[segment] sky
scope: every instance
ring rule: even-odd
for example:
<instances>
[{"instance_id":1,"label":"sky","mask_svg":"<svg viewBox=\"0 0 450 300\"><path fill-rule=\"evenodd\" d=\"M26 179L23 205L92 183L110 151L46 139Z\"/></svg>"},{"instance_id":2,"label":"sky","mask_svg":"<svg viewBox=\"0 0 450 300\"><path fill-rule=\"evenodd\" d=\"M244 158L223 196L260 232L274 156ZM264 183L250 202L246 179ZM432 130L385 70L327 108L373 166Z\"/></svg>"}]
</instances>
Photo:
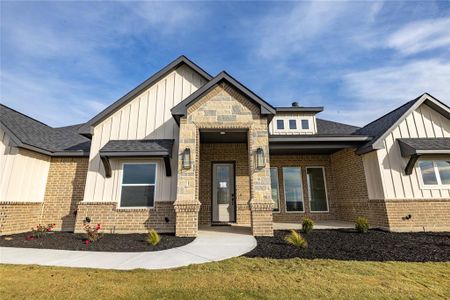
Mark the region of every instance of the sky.
<instances>
[{"instance_id":1,"label":"sky","mask_svg":"<svg viewBox=\"0 0 450 300\"><path fill-rule=\"evenodd\" d=\"M96 114L182 54L187 56L213 76L224 70L274 106L288 106L295 100L303 106L325 106L319 117L340 122L361 126L425 92L432 94L446 104L450 104L450 1L378 1L250 2L127 2L48 1L42 2L0 1L0 102L52 126L64 126L88 121Z\"/></svg>"}]
</instances>

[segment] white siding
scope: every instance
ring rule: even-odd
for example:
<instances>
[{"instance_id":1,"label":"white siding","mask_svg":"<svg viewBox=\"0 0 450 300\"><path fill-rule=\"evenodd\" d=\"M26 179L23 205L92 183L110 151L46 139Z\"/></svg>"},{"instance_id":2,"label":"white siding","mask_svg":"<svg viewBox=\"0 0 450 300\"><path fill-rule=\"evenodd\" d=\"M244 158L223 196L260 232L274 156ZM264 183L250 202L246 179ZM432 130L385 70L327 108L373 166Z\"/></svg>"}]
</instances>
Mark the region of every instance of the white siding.
<instances>
[{"instance_id":1,"label":"white siding","mask_svg":"<svg viewBox=\"0 0 450 300\"><path fill-rule=\"evenodd\" d=\"M50 157L32 152L27 150L11 147L9 137L4 131L0 129L0 202L4 201L13 202L42 202L44 198L47 179L50 162Z\"/></svg>"},{"instance_id":2,"label":"white siding","mask_svg":"<svg viewBox=\"0 0 450 300\"><path fill-rule=\"evenodd\" d=\"M436 198L450 198L450 189L446 188L427 188L421 187L421 181L420 174L416 167L411 175L405 175L404 170L409 158L403 158L400 153L400 149L396 140L399 138L450 137L450 120L449 120L425 104L422 104L399 124L384 140L384 149L377 150L375 155L365 158L366 178L370 197L376 199L383 193L374 191L379 188L379 183L371 180L369 173L377 172L374 168L377 164L380 169L384 197L387 199L413 199Z\"/></svg>"},{"instance_id":3,"label":"white siding","mask_svg":"<svg viewBox=\"0 0 450 300\"><path fill-rule=\"evenodd\" d=\"M159 171L156 201L172 201L176 200L178 136L178 127L171 115L170 109L206 83L204 79L189 67L183 65L178 68L137 96L123 107L103 121L95 126L91 149L84 201L118 202L120 193L120 178L121 160L111 160L112 178L105 178L104 169L99 156L99 151L109 140L156 139L175 139L173 157L171 161L172 169L172 177L165 177L164 162L159 161Z\"/></svg>"},{"instance_id":4,"label":"white siding","mask_svg":"<svg viewBox=\"0 0 450 300\"><path fill-rule=\"evenodd\" d=\"M307 113L300 113L290 112L282 113L278 112L274 117L269 125L269 133L276 135L296 135L317 134L317 126L316 121L315 114ZM309 129L303 130L301 127L301 120L309 120ZM289 129L289 120L296 120L297 125L297 129ZM284 120L284 130L277 129L277 120Z\"/></svg>"}]
</instances>

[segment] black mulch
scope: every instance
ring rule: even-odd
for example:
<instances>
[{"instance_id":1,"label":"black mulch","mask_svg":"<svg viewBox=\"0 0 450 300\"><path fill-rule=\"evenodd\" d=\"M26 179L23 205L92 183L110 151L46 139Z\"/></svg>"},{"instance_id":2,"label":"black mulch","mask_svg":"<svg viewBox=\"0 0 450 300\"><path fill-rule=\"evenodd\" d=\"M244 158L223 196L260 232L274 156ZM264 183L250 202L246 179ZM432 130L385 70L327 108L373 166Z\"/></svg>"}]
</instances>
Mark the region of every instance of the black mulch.
<instances>
[{"instance_id":1,"label":"black mulch","mask_svg":"<svg viewBox=\"0 0 450 300\"><path fill-rule=\"evenodd\" d=\"M302 234L306 239L308 243L308 249L299 248L289 245L284 241L284 237L289 234L289 231L274 231L274 237L256 237L258 244L256 248L244 256L249 257L259 257L279 259L297 258L312 259L325 259L371 261L398 261L421 262L436 261L434 262L450 261L450 233L394 233L377 230L371 230L366 234L358 233L354 230L346 229L348 230L315 230L308 234Z\"/></svg>"},{"instance_id":2,"label":"black mulch","mask_svg":"<svg viewBox=\"0 0 450 300\"><path fill-rule=\"evenodd\" d=\"M104 234L102 239L96 242L89 242L87 246L85 243L86 238L84 234L76 234L65 232L58 232L50 233L40 238L31 240L26 239L31 233L23 233L0 237L0 247L7 247L40 248L48 249L71 250L99 251L116 252L130 252L153 251L159 251L182 246L192 242L195 238L184 238L176 237L172 234L160 234L161 240L159 244L155 246L150 245L145 240L148 234ZM8 240L8 237L12 237L12 240Z\"/></svg>"}]
</instances>

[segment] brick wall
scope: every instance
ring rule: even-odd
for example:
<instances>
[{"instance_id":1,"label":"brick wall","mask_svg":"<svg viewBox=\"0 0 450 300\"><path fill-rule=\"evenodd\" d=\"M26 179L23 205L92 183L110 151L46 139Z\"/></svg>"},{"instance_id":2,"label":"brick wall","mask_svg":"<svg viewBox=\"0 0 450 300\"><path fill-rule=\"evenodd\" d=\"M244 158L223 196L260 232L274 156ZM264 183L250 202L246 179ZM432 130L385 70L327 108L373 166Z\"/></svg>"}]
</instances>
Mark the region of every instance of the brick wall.
<instances>
[{"instance_id":1,"label":"brick wall","mask_svg":"<svg viewBox=\"0 0 450 300\"><path fill-rule=\"evenodd\" d=\"M335 189L334 178L331 166L331 159L329 155L315 155L293 154L291 155L270 155L271 167L277 167L279 187L280 205L280 211L273 213L274 222L295 223L300 223L303 217L307 216L316 221L323 220L332 220L337 218L337 204L335 200ZM283 176L282 169L284 167L301 167L304 205L305 213L297 212L287 212L286 209L284 194ZM329 212L311 212L309 200L309 195L307 182L306 167L325 167L325 171L327 192Z\"/></svg>"},{"instance_id":2,"label":"brick wall","mask_svg":"<svg viewBox=\"0 0 450 300\"><path fill-rule=\"evenodd\" d=\"M387 216L386 207L384 201L380 200L369 200L363 164L361 156L356 155L352 149L345 149L331 155L331 166L334 176L336 191L335 198L335 202L337 213L337 217L342 220L353 222L358 216L364 216L368 218L371 226L387 228L389 227Z\"/></svg>"},{"instance_id":3,"label":"brick wall","mask_svg":"<svg viewBox=\"0 0 450 300\"><path fill-rule=\"evenodd\" d=\"M145 233L150 229L154 229L159 232L175 232L175 214L173 202L155 202L155 208L145 208L141 209L127 208L117 208L117 202L80 202L78 206L78 210L75 229L76 232L84 232L83 227L83 222L88 216L91 220L91 224L101 224L102 231L110 233Z\"/></svg>"},{"instance_id":4,"label":"brick wall","mask_svg":"<svg viewBox=\"0 0 450 300\"><path fill-rule=\"evenodd\" d=\"M10 234L23 232L30 231L32 227L36 227L36 225L40 223L40 216L42 208L42 203L36 202L0 202L0 235Z\"/></svg>"},{"instance_id":5,"label":"brick wall","mask_svg":"<svg viewBox=\"0 0 450 300\"><path fill-rule=\"evenodd\" d=\"M47 182L42 214L41 221L44 224L56 224L55 230L74 231L76 214L78 203L83 200L84 191L88 166L88 157L82 157L76 158L72 157L52 157Z\"/></svg>"},{"instance_id":6,"label":"brick wall","mask_svg":"<svg viewBox=\"0 0 450 300\"><path fill-rule=\"evenodd\" d=\"M199 199L201 203L199 218L200 224L210 224L212 215L211 211L212 199L212 162L221 162L219 161L235 162L236 210L236 224L250 225L251 221L251 213L249 204L250 200L250 181L248 161L248 151L246 143L232 144L233 143L223 144L207 144L201 143L200 150L200 186Z\"/></svg>"}]
</instances>

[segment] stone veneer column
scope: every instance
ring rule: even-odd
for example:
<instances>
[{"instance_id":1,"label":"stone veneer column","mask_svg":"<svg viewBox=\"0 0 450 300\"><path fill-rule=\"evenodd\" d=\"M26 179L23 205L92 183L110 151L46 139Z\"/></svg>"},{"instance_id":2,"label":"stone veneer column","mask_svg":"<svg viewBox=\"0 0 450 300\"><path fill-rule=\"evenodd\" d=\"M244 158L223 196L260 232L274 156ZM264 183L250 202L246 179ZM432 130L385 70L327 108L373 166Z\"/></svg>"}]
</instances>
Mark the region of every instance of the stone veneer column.
<instances>
[{"instance_id":1,"label":"stone veneer column","mask_svg":"<svg viewBox=\"0 0 450 300\"><path fill-rule=\"evenodd\" d=\"M250 204L251 214L252 234L255 236L273 236L273 203L271 195L270 167L269 154L269 148L267 122L267 119L262 119L257 123L252 126L249 131L249 165L251 177L251 197ZM256 169L255 156L257 148L262 148L265 155L265 167L261 169Z\"/></svg>"},{"instance_id":2,"label":"stone veneer column","mask_svg":"<svg viewBox=\"0 0 450 300\"><path fill-rule=\"evenodd\" d=\"M198 199L198 172L199 140L197 127L193 124L187 124L186 118L181 118L180 123L178 161L178 173L177 198L174 203L174 207L176 214L176 236L185 237L193 237L197 236L198 230L198 217L201 203ZM189 148L191 152L191 169L183 169L182 159L183 153L186 148Z\"/></svg>"}]
</instances>

